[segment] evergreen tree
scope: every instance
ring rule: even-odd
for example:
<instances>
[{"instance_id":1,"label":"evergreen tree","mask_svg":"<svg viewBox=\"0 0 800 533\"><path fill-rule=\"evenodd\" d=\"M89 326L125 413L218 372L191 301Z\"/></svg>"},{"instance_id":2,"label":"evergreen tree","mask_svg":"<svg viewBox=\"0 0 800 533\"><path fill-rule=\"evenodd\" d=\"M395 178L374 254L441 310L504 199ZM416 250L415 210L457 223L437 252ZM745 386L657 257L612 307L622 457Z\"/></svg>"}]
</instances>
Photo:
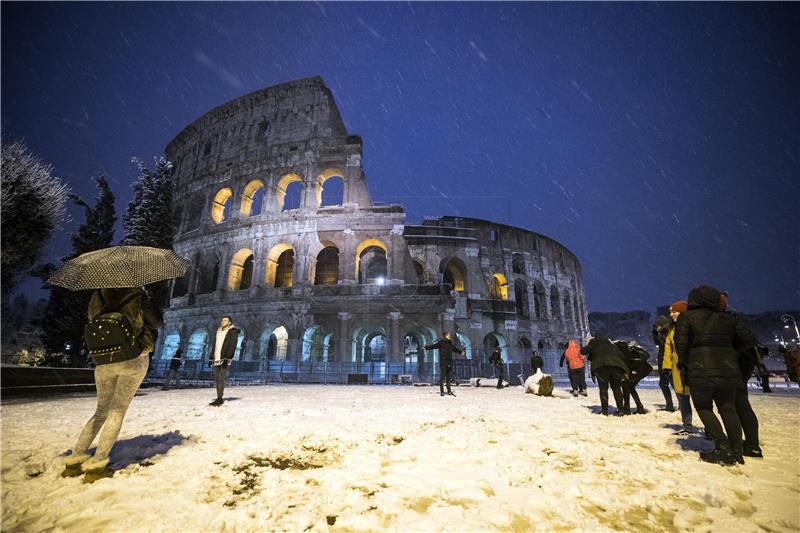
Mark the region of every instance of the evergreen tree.
<instances>
[{"instance_id":1,"label":"evergreen tree","mask_svg":"<svg viewBox=\"0 0 800 533\"><path fill-rule=\"evenodd\" d=\"M22 273L32 267L39 257L44 245L54 230L59 228L66 219L66 205L70 188L58 178L51 175L52 167L44 163L21 142L8 142L2 139L2 190L0 202L0 225L3 229L0 245L2 249L0 283L3 299L8 296Z\"/></svg>"},{"instance_id":2,"label":"evergreen tree","mask_svg":"<svg viewBox=\"0 0 800 533\"><path fill-rule=\"evenodd\" d=\"M86 362L84 355L79 352L83 341L83 330L87 320L87 310L91 291L74 292L58 287L53 287L42 322L45 334L44 343L49 352L63 352L67 343L70 347L71 363L75 366L84 366ZM76 195L71 195L70 199L84 210L85 221L71 237L72 251L70 255L62 259L66 261L87 252L109 247L113 240L116 217L113 193L104 175L95 179L98 189L98 194L92 207ZM53 268L42 268L40 274L45 280Z\"/></svg>"},{"instance_id":3,"label":"evergreen tree","mask_svg":"<svg viewBox=\"0 0 800 533\"><path fill-rule=\"evenodd\" d=\"M135 158L131 161L138 166L139 178L133 187L134 197L127 207L126 214L122 217L125 234L121 244L126 245L148 246L166 249L172 249L175 230L172 202L174 186L172 164L164 158L155 158L155 166L152 171L140 160ZM167 306L169 282L161 282L147 288L154 303L161 308Z\"/></svg>"}]
</instances>

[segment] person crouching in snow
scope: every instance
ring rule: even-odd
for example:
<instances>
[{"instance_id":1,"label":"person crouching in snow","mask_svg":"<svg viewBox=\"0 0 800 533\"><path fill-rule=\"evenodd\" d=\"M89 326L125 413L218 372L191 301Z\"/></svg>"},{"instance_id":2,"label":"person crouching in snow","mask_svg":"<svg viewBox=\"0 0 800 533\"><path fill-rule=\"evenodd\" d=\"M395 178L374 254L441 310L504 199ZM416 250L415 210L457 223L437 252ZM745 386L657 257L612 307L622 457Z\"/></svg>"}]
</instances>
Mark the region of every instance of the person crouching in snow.
<instances>
[{"instance_id":1,"label":"person crouching in snow","mask_svg":"<svg viewBox=\"0 0 800 533\"><path fill-rule=\"evenodd\" d=\"M542 396L551 396L554 388L552 377L548 374L544 374L540 368L537 368L535 374L527 378L524 383L524 392Z\"/></svg>"},{"instance_id":2,"label":"person crouching in snow","mask_svg":"<svg viewBox=\"0 0 800 533\"><path fill-rule=\"evenodd\" d=\"M629 379L623 381L622 385L624 408L626 414L630 413L630 398L633 397L636 407L636 414L646 414L647 412L643 405L636 389L639 382L651 373L653 367L648 363L649 355L641 346L632 341L613 341L624 356L627 365L629 369Z\"/></svg>"},{"instance_id":3,"label":"person crouching in snow","mask_svg":"<svg viewBox=\"0 0 800 533\"><path fill-rule=\"evenodd\" d=\"M572 396L582 395L587 396L586 390L585 371L585 362L578 344L574 339L570 339L561 356L559 367L563 367L564 361L567 360L568 370L568 374L572 390L571 389Z\"/></svg>"},{"instance_id":4,"label":"person crouching in snow","mask_svg":"<svg viewBox=\"0 0 800 533\"><path fill-rule=\"evenodd\" d=\"M597 332L587 345L580 349L580 353L588 356L591 367L592 379L598 381L601 404L601 414L608 417L608 388L611 387L614 396L617 409L616 416L624 416L624 404L621 387L623 380L629 372L623 356L619 350L603 332Z\"/></svg>"}]
</instances>

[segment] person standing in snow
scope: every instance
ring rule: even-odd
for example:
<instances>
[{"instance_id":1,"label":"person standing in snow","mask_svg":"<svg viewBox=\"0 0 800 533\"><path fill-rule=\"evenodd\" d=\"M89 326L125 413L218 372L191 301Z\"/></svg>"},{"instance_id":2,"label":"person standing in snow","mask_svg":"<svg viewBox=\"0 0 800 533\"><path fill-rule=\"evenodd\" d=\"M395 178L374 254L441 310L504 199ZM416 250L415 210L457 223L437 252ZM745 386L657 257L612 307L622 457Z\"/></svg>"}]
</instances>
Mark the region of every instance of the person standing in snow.
<instances>
[{"instance_id":1,"label":"person standing in snow","mask_svg":"<svg viewBox=\"0 0 800 533\"><path fill-rule=\"evenodd\" d=\"M587 397L585 375L585 362L578 344L576 340L570 338L563 352L558 366L562 368L566 359L568 367L568 374L571 387L571 393L575 398L579 394Z\"/></svg>"},{"instance_id":2,"label":"person standing in snow","mask_svg":"<svg viewBox=\"0 0 800 533\"><path fill-rule=\"evenodd\" d=\"M536 374L537 370L543 370L544 362L541 356L539 356L536 350L534 350L530 359L532 370L532 374Z\"/></svg>"},{"instance_id":3,"label":"person standing in snow","mask_svg":"<svg viewBox=\"0 0 800 533\"><path fill-rule=\"evenodd\" d=\"M800 384L800 352L797 345L780 346L779 350L784 360L786 367L786 376L788 380ZM788 387L788 381L787 383L787 389Z\"/></svg>"},{"instance_id":4,"label":"person standing in snow","mask_svg":"<svg viewBox=\"0 0 800 533\"><path fill-rule=\"evenodd\" d=\"M177 388L180 388L180 375L179 370L182 363L182 349L178 348L171 358L169 368L162 390L168 390L170 382L174 379Z\"/></svg>"},{"instance_id":5,"label":"person standing in snow","mask_svg":"<svg viewBox=\"0 0 800 533\"><path fill-rule=\"evenodd\" d=\"M495 370L495 373L498 380L496 389L499 389L503 388L503 363L500 346L496 346L489 359L489 363L492 364Z\"/></svg>"},{"instance_id":6,"label":"person standing in snow","mask_svg":"<svg viewBox=\"0 0 800 533\"><path fill-rule=\"evenodd\" d=\"M757 341L736 317L720 310L720 291L710 286L697 286L690 291L688 297L688 310L680 315L677 320L674 335L675 348L678 356L678 366L684 371L691 388L692 401L705 427L715 444L714 451L700 453L701 460L726 465L744 462L742 455L742 425L736 410L736 392L742 380L737 353L753 348ZM725 431L712 410L715 403L724 423Z\"/></svg>"},{"instance_id":7,"label":"person standing in snow","mask_svg":"<svg viewBox=\"0 0 800 533\"><path fill-rule=\"evenodd\" d=\"M763 367L762 356L768 350L763 346L757 343L749 349L739 353L738 358L742 378L736 390L735 406L737 414L741 422L744 435L744 440L742 444L742 455L750 457L764 457L759 442L759 425L757 417L749 401L747 384L755 368ZM720 312L727 312L728 304L728 293L722 292L720 298ZM765 392L770 392L768 384L768 372L765 380L767 383Z\"/></svg>"},{"instance_id":8,"label":"person standing in snow","mask_svg":"<svg viewBox=\"0 0 800 533\"><path fill-rule=\"evenodd\" d=\"M220 327L216 330L215 341L211 353L211 359L209 363L213 368L213 374L216 386L217 398L210 403L211 406L219 406L224 403L223 396L225 383L229 370L231 362L236 352L240 330L234 326L230 317L226 315L221 320Z\"/></svg>"},{"instance_id":9,"label":"person standing in snow","mask_svg":"<svg viewBox=\"0 0 800 533\"><path fill-rule=\"evenodd\" d=\"M652 334L653 340L658 349L657 366L659 373L659 386L664 396L666 404L664 409L670 412L674 412L675 408L673 403L670 385L671 371L664 368L663 362L666 338L669 331L673 326L673 322L665 316L659 315L652 327Z\"/></svg>"},{"instance_id":10,"label":"person standing in snow","mask_svg":"<svg viewBox=\"0 0 800 533\"><path fill-rule=\"evenodd\" d=\"M677 433L681 435L688 435L693 432L692 419L692 408L689 388L682 378L682 373L678 366L678 359L674 341L675 323L680 315L688 309L688 303L684 300L679 300L670 305L669 311L672 322L665 339L664 352L662 362L661 371L670 373L670 379L676 394L681 415L682 427Z\"/></svg>"},{"instance_id":11,"label":"person standing in snow","mask_svg":"<svg viewBox=\"0 0 800 533\"><path fill-rule=\"evenodd\" d=\"M140 353L138 357L111 363L98 362L94 371L95 384L97 391L97 403L96 410L81 432L71 455L64 460L66 467L61 476L72 477L85 473L84 482L91 482L104 477L112 477L113 471L108 468L110 451L118 436L127 410L147 371L149 363L149 354L154 350L157 330L163 323L161 313L141 288L112 288L97 290L92 294L88 309L89 323L99 315L113 312L120 313L130 324ZM102 429L94 457L89 455L89 447Z\"/></svg>"},{"instance_id":12,"label":"person standing in snow","mask_svg":"<svg viewBox=\"0 0 800 533\"><path fill-rule=\"evenodd\" d=\"M439 357L440 379L439 383L440 391L440 396L445 396L444 388L446 383L447 395L455 396L451 389L453 362L453 352L460 354L464 352L452 342L452 336L450 332L444 332L441 339L437 342L423 347L428 350L435 349L439 349Z\"/></svg>"},{"instance_id":13,"label":"person standing in snow","mask_svg":"<svg viewBox=\"0 0 800 533\"><path fill-rule=\"evenodd\" d=\"M623 380L629 372L623 356L619 350L603 332L597 332L587 345L580 349L580 353L588 356L591 367L592 378L598 381L601 404L601 414L608 417L608 388L611 387L614 396L617 409L615 416L624 416L624 403L621 389Z\"/></svg>"}]
</instances>

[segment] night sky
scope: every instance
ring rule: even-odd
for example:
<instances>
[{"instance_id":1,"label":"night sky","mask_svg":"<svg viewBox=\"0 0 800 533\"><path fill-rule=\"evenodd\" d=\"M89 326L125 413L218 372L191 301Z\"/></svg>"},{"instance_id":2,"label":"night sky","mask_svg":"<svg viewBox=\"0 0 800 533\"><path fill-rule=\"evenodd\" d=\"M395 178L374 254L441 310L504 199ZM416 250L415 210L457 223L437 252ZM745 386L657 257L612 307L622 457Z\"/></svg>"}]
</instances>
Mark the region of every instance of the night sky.
<instances>
[{"instance_id":1,"label":"night sky","mask_svg":"<svg viewBox=\"0 0 800 533\"><path fill-rule=\"evenodd\" d=\"M731 292L731 306L743 312L800 308L800 49L797 38L800 10L798 4L464 3L238 3L234 4L146 3L2 3L2 126L4 133L23 140L83 197L94 197L92 177L102 172L110 178L122 216L137 172L130 157L151 161L180 130L213 107L260 88L319 74L332 91L349 132L364 136L364 168L374 201L403 203L410 224L425 216L460 215L493 220L537 231L566 245L580 259L590 311L649 310L684 297L690 288L703 282ZM81 210L70 208L73 221L49 243L43 260L55 262L69 251L68 235L83 219ZM32 296L45 296L31 280L22 286Z\"/></svg>"}]
</instances>

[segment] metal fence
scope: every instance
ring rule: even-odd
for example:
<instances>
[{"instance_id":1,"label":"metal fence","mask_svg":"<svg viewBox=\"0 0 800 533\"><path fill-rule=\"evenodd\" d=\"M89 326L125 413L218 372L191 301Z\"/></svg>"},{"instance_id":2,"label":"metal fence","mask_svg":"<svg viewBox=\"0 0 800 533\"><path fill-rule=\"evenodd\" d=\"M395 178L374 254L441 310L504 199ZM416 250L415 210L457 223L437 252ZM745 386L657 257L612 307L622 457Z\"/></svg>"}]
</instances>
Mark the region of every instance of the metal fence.
<instances>
[{"instance_id":1,"label":"metal fence","mask_svg":"<svg viewBox=\"0 0 800 533\"><path fill-rule=\"evenodd\" d=\"M233 361L228 377L229 384L299 383L352 384L438 383L440 376L439 364L434 362L418 363L399 362L395 363L377 362L332 362L310 361L284 361L272 360L267 362L253 361ZM453 381L464 384L474 377L496 377L495 368L488 363L476 360L465 360L455 359L453 366ZM182 385L195 386L210 385L213 379L211 368L205 360L185 360L179 371ZM532 375L531 366L526 363L505 363L502 376L513 385L521 384L519 376L526 377ZM165 379L169 366L170 360L153 360L147 378L150 382L161 382ZM555 375L554 380L567 382L566 377Z\"/></svg>"}]
</instances>

